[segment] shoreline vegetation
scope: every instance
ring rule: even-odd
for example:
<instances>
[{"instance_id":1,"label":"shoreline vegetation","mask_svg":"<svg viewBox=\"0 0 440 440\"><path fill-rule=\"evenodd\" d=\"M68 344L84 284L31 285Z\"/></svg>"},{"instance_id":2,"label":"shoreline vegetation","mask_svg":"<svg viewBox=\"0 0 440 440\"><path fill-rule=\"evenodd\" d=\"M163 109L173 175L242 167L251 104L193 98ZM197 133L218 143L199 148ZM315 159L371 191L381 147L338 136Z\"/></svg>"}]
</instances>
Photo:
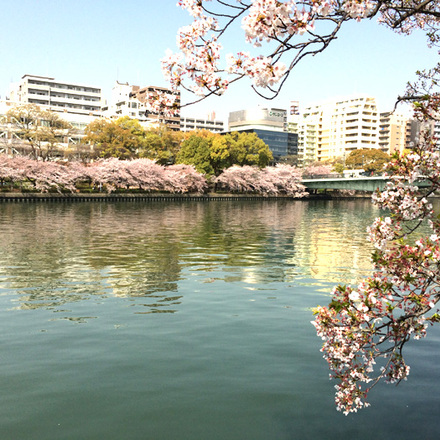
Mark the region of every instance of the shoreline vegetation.
<instances>
[{"instance_id":1,"label":"shoreline vegetation","mask_svg":"<svg viewBox=\"0 0 440 440\"><path fill-rule=\"evenodd\" d=\"M177 164L166 166L160 165L149 159L120 160L115 158L98 160L91 163L85 163L73 161L61 162L40 161L21 156L11 157L0 155L0 201L95 200L105 201L120 200L256 200L276 199L281 200L349 198L370 197L371 193L337 190L308 190L301 182L303 176L329 175L331 171L330 166L318 166L301 169L291 165L279 164L262 168L246 165L240 166L234 165L224 170L217 176L206 175L196 170L195 166L184 164Z\"/></svg>"},{"instance_id":2,"label":"shoreline vegetation","mask_svg":"<svg viewBox=\"0 0 440 440\"><path fill-rule=\"evenodd\" d=\"M0 154L0 194L12 193L14 198L43 197L36 194L50 194L49 198L73 198L77 195L106 198L117 197L146 197L166 194L170 197L180 196L185 197L204 197L211 192L269 197L284 197L299 198L307 196L306 187L301 184L301 172L296 167L288 165L279 165L261 168L247 165L229 167L217 176L206 175L196 170L195 166L184 164L177 164L162 166L149 159L120 160L115 158L98 160L92 163L39 161L20 156L12 157Z\"/></svg>"}]
</instances>

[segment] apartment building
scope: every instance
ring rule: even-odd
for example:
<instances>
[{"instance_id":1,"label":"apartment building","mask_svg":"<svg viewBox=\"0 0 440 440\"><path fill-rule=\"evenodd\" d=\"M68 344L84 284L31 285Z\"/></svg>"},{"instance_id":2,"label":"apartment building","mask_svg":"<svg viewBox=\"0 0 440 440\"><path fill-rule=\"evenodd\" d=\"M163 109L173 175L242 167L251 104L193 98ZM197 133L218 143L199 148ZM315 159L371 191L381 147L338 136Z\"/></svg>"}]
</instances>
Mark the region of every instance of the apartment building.
<instances>
[{"instance_id":1,"label":"apartment building","mask_svg":"<svg viewBox=\"0 0 440 440\"><path fill-rule=\"evenodd\" d=\"M145 103L141 103L138 99L132 96L132 91L133 87L127 83L120 83L117 80L111 92L109 103L102 107L102 116L108 118L118 118L127 116L133 119L137 119L143 126L151 126L150 120L147 116Z\"/></svg>"},{"instance_id":2,"label":"apartment building","mask_svg":"<svg viewBox=\"0 0 440 440\"><path fill-rule=\"evenodd\" d=\"M218 120L215 119L215 115L205 118L199 117L180 117L180 130L185 132L195 130L208 130L208 131L220 133L225 131L225 125L224 121Z\"/></svg>"},{"instance_id":3,"label":"apartment building","mask_svg":"<svg viewBox=\"0 0 440 440\"><path fill-rule=\"evenodd\" d=\"M95 118L100 115L102 104L101 88L90 85L59 81L54 78L25 74L18 83L11 84L10 91L10 101L17 105L26 104L33 104L37 105L44 110L49 110L63 113L62 118L69 122L77 128L82 129Z\"/></svg>"},{"instance_id":4,"label":"apartment building","mask_svg":"<svg viewBox=\"0 0 440 440\"><path fill-rule=\"evenodd\" d=\"M323 110L317 107L315 108L310 107L301 114L296 114L292 115L288 125L289 132L296 133L298 137L298 148L297 146L298 162L299 165L306 165L317 160L316 155L317 148L321 134L322 126Z\"/></svg>"},{"instance_id":5,"label":"apartment building","mask_svg":"<svg viewBox=\"0 0 440 440\"><path fill-rule=\"evenodd\" d=\"M380 113L379 130L379 148L384 152L391 155L396 152L402 153L408 146L408 141L409 131L411 130L408 118L402 115L396 114L392 112L387 112L383 113Z\"/></svg>"},{"instance_id":6,"label":"apartment building","mask_svg":"<svg viewBox=\"0 0 440 440\"><path fill-rule=\"evenodd\" d=\"M180 93L171 91L165 88L153 86L142 87L125 83L121 83L117 81L112 90L111 97L109 105L103 106L102 113L103 117L116 118L126 116L138 120L143 126L152 126L160 123L165 125L170 129L176 131L180 130L180 112L176 115L170 117L160 114L153 113L148 110L150 101L159 93L176 94L179 107L180 105Z\"/></svg>"},{"instance_id":7,"label":"apartment building","mask_svg":"<svg viewBox=\"0 0 440 440\"><path fill-rule=\"evenodd\" d=\"M169 130L178 131L180 130L180 92L176 92L166 88L155 86L145 86L147 87L132 86L132 90L130 97L138 100L141 104L145 105L155 99L158 94L167 94L176 96L176 103L179 108L179 112L172 116L168 116L148 111L146 113L147 118L153 123L160 123L165 125Z\"/></svg>"},{"instance_id":8,"label":"apartment building","mask_svg":"<svg viewBox=\"0 0 440 440\"><path fill-rule=\"evenodd\" d=\"M325 161L348 155L353 150L364 148L379 148L378 139L378 132L379 116L374 98L366 96L358 96L350 98L329 101L306 107L300 115L294 115L289 124L289 130L298 134L298 149L299 163L304 164L315 161Z\"/></svg>"},{"instance_id":9,"label":"apartment building","mask_svg":"<svg viewBox=\"0 0 440 440\"><path fill-rule=\"evenodd\" d=\"M101 108L101 89L94 86L56 81L55 78L30 75L27 74L22 77L20 82L11 85L10 96L10 100L14 102L25 103L32 103L38 105L47 106L54 111L64 111L66 108L69 112L89 114L92 112L99 112Z\"/></svg>"}]
</instances>

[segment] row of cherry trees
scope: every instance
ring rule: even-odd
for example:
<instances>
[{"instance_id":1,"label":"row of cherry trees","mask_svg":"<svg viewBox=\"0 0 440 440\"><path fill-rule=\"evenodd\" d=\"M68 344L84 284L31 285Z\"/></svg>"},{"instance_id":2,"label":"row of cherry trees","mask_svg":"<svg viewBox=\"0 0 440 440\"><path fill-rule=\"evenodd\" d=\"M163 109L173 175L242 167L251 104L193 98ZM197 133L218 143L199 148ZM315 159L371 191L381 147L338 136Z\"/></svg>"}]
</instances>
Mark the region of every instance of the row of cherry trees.
<instances>
[{"instance_id":1,"label":"row of cherry trees","mask_svg":"<svg viewBox=\"0 0 440 440\"><path fill-rule=\"evenodd\" d=\"M220 188L232 192L256 193L272 195L284 194L298 198L303 197L307 195L305 188L300 182L301 178L301 172L297 168L287 165L278 165L274 167L268 167L261 169L256 167L246 166L233 166L224 170L222 174L215 179L215 184Z\"/></svg>"},{"instance_id":2,"label":"row of cherry trees","mask_svg":"<svg viewBox=\"0 0 440 440\"><path fill-rule=\"evenodd\" d=\"M102 189L109 192L119 189L131 189L136 188L147 192L158 191L174 193L203 192L207 186L206 178L195 170L193 166L183 165L161 166L148 159L138 159L130 161L122 161L115 158L100 160L87 165L80 162L70 162L63 164L56 162L39 161L19 156L11 158L5 155L0 155L0 180L3 186L19 185L21 189L29 189L43 192L56 191L66 191L75 192L84 186Z\"/></svg>"},{"instance_id":3,"label":"row of cherry trees","mask_svg":"<svg viewBox=\"0 0 440 440\"><path fill-rule=\"evenodd\" d=\"M99 160L89 164L78 162L61 163L57 162L39 161L19 156L10 158L6 155L0 155L0 184L7 189L14 186L18 186L22 189L34 190L44 192L62 191L73 192L86 188L111 192L117 190L136 189L147 192L190 193L202 193L209 189L208 180L204 175L196 171L193 166L181 164L162 166L149 159L121 160L114 158ZM218 190L269 195L284 194L296 197L302 197L306 195L304 186L300 184L301 174L299 170L289 165L278 165L280 166L261 168L249 166L235 166L227 169L212 181Z\"/></svg>"}]
</instances>

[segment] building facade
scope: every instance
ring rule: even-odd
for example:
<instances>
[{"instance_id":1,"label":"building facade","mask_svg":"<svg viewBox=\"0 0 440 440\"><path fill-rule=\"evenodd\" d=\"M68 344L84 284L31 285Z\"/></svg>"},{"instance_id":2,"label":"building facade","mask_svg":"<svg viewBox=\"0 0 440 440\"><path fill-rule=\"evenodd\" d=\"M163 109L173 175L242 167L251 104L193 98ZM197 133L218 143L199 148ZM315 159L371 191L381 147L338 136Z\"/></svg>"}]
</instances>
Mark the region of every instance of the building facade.
<instances>
[{"instance_id":1,"label":"building facade","mask_svg":"<svg viewBox=\"0 0 440 440\"><path fill-rule=\"evenodd\" d=\"M269 147L274 157L275 161L279 161L284 157L291 155L296 155L298 152L298 134L287 132L287 110L275 108L266 108L259 107L251 109L237 111L229 113L228 124L229 131L234 131L255 132L259 138L265 142Z\"/></svg>"},{"instance_id":2,"label":"building facade","mask_svg":"<svg viewBox=\"0 0 440 440\"><path fill-rule=\"evenodd\" d=\"M153 112L146 110L146 116L150 122L158 124L158 123L163 124L169 129L175 131L180 131L180 92L175 92L163 87L151 86L144 87L134 86L133 85L130 97L138 100L143 105L149 104L153 100L160 94L176 95L176 103L179 110L175 115L169 116Z\"/></svg>"},{"instance_id":3,"label":"building facade","mask_svg":"<svg viewBox=\"0 0 440 440\"><path fill-rule=\"evenodd\" d=\"M224 121L218 120L215 119L215 114L207 118L196 117L180 117L180 130L185 132L195 130L208 130L208 131L220 133L225 131L225 125Z\"/></svg>"},{"instance_id":4,"label":"building facade","mask_svg":"<svg viewBox=\"0 0 440 440\"><path fill-rule=\"evenodd\" d=\"M364 148L379 148L378 137L379 116L374 98L366 96L358 96L356 97L324 102L305 108L300 115L294 115L290 118L289 130L298 134L298 149L299 163L304 165L316 161L326 161L345 156L354 150Z\"/></svg>"},{"instance_id":5,"label":"building facade","mask_svg":"<svg viewBox=\"0 0 440 440\"><path fill-rule=\"evenodd\" d=\"M101 89L95 86L58 81L54 78L30 75L27 74L22 77L20 82L11 85L10 96L10 101L20 104L35 104L49 110L66 113L90 115L98 115L101 110L102 103L101 94Z\"/></svg>"},{"instance_id":6,"label":"building facade","mask_svg":"<svg viewBox=\"0 0 440 440\"><path fill-rule=\"evenodd\" d=\"M54 79L56 78L31 75L25 74L18 83L11 84L10 91L9 102L13 105L35 104L43 110L48 110L60 113L60 117L69 123L81 133L87 125L97 117L101 116L102 100L102 93L101 88L90 85L60 81Z\"/></svg>"},{"instance_id":7,"label":"building facade","mask_svg":"<svg viewBox=\"0 0 440 440\"><path fill-rule=\"evenodd\" d=\"M159 124L163 124L169 129L175 131L180 130L180 110L175 116L166 116L149 111L149 105L158 93L162 93L173 94L177 96L177 104L180 108L180 93L171 91L165 88L153 86L141 87L124 83L117 82L112 90L110 103L102 108L102 116L110 118L117 118L127 116L133 119L137 119L143 126L153 126Z\"/></svg>"},{"instance_id":8,"label":"building facade","mask_svg":"<svg viewBox=\"0 0 440 440\"><path fill-rule=\"evenodd\" d=\"M382 151L390 155L394 154L395 152L402 153L408 146L408 139L411 128L408 118L402 115L395 114L394 112L388 112L384 113L380 113L379 132L379 146Z\"/></svg>"}]
</instances>

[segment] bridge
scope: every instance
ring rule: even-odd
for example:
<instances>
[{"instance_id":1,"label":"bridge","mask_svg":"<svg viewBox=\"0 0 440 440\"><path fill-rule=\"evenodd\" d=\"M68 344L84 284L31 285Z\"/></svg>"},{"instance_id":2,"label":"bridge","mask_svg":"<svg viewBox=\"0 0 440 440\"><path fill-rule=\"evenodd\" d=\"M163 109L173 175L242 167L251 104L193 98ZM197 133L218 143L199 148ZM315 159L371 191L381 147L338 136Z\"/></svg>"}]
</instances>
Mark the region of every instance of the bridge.
<instances>
[{"instance_id":1,"label":"bridge","mask_svg":"<svg viewBox=\"0 0 440 440\"><path fill-rule=\"evenodd\" d=\"M376 176L343 177L327 176L313 178L303 178L301 183L309 190L325 190L329 189L344 190L350 190L374 192L378 189L383 190L389 180L387 176ZM420 187L426 187L430 186L430 183L426 181L419 181L416 185Z\"/></svg>"}]
</instances>

